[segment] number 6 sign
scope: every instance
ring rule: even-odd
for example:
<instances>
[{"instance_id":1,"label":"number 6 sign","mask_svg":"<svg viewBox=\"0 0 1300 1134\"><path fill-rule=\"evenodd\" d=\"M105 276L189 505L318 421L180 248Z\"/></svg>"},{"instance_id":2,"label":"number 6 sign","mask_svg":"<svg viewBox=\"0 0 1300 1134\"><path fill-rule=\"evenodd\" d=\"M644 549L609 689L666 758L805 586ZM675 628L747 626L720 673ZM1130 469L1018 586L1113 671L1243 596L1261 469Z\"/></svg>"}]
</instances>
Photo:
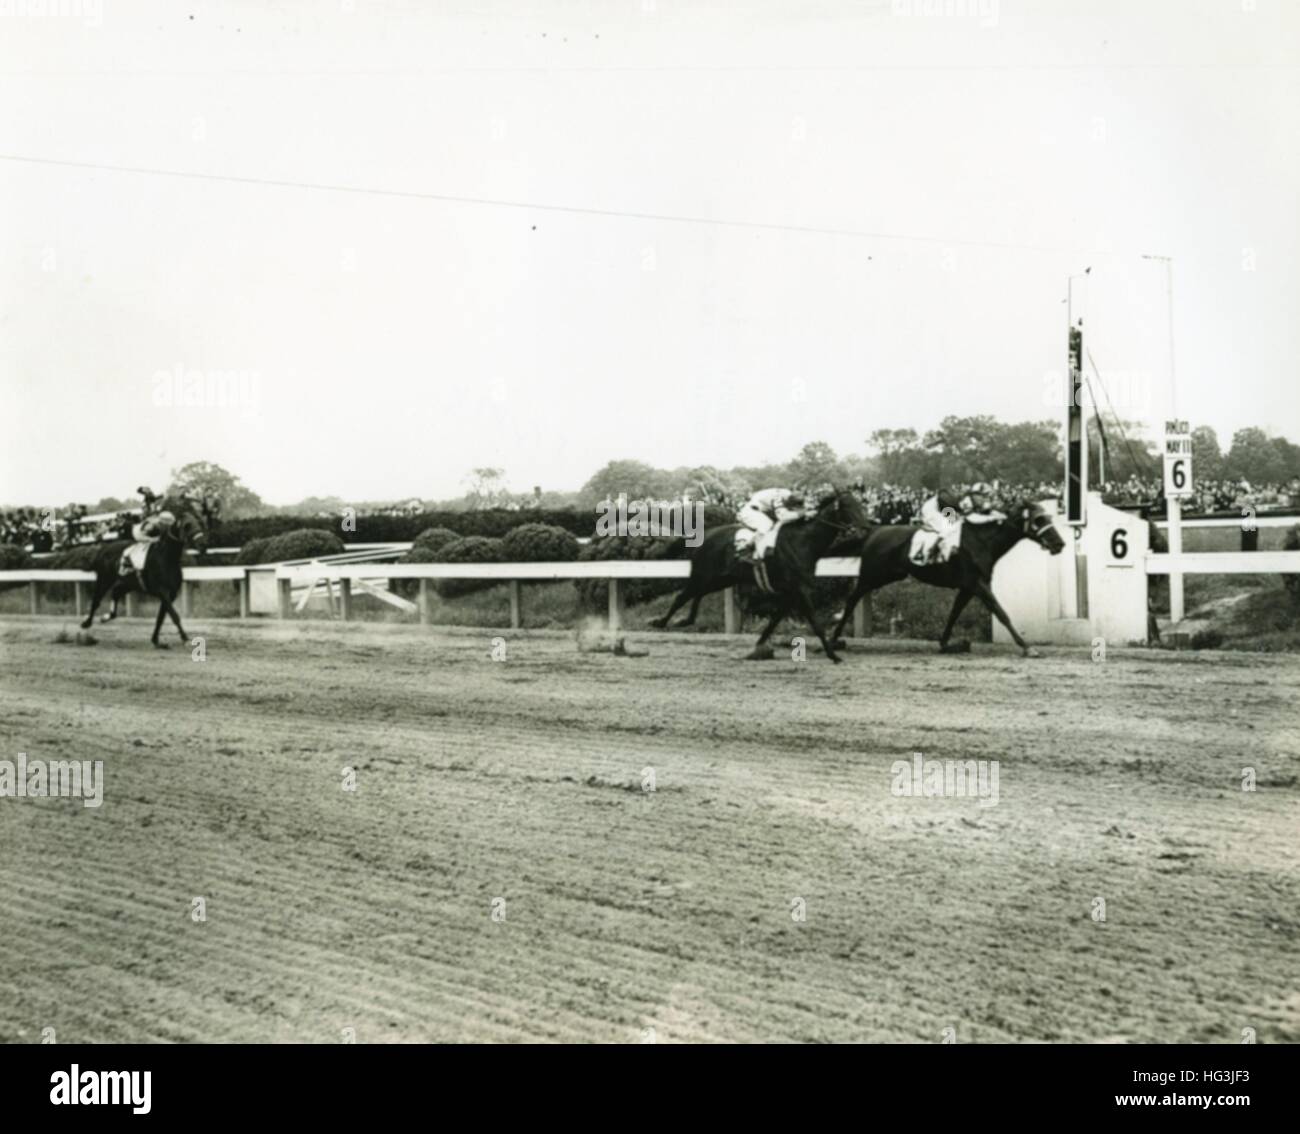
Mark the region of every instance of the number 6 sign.
<instances>
[{"instance_id":1,"label":"number 6 sign","mask_svg":"<svg viewBox=\"0 0 1300 1134\"><path fill-rule=\"evenodd\" d=\"M1193 491L1191 439L1186 422L1172 421L1166 423L1165 449L1163 462L1164 478L1164 494L1167 498L1189 496Z\"/></svg>"}]
</instances>

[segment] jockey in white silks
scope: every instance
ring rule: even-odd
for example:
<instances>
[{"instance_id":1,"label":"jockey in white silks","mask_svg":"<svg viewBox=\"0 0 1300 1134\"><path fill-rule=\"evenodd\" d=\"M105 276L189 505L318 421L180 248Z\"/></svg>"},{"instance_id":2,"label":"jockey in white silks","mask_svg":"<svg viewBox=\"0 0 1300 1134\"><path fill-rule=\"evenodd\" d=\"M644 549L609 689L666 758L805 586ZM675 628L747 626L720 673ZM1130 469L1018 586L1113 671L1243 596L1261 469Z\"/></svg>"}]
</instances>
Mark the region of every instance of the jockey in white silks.
<instances>
[{"instance_id":1,"label":"jockey in white silks","mask_svg":"<svg viewBox=\"0 0 1300 1134\"><path fill-rule=\"evenodd\" d=\"M763 559L774 545L780 528L784 523L805 517L805 498L800 494L786 488L768 488L755 493L737 512L737 521L755 535L751 537L743 530L737 533L737 551L744 552L749 544L755 561Z\"/></svg>"},{"instance_id":2,"label":"jockey in white silks","mask_svg":"<svg viewBox=\"0 0 1300 1134\"><path fill-rule=\"evenodd\" d=\"M913 546L912 559L919 564L932 564L949 561L959 545L963 522L986 523L1003 518L1001 514L993 509L991 501L993 490L988 484L981 482L971 487L959 497L946 490L941 490L923 503L919 515L923 528L934 534L932 538L919 537Z\"/></svg>"}]
</instances>

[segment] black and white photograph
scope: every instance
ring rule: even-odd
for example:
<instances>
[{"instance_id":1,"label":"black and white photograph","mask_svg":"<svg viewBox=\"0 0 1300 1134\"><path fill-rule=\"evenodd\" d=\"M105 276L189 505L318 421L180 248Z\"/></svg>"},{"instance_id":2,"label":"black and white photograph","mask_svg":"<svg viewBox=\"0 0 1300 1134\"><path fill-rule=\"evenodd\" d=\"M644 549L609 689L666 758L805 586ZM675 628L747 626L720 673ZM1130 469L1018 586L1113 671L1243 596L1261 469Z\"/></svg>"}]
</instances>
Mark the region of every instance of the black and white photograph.
<instances>
[{"instance_id":1,"label":"black and white photograph","mask_svg":"<svg viewBox=\"0 0 1300 1134\"><path fill-rule=\"evenodd\" d=\"M1093 1101L1107 1111L1249 1109L1254 1047L1300 1043L1300 6L1272 0L0 0L0 941L0 1042L41 1047L52 1073L22 1077L41 1105L162 1114L142 1053L251 1046L447 1045L523 1044L926 1045L1050 1047L1127 1049Z\"/></svg>"}]
</instances>

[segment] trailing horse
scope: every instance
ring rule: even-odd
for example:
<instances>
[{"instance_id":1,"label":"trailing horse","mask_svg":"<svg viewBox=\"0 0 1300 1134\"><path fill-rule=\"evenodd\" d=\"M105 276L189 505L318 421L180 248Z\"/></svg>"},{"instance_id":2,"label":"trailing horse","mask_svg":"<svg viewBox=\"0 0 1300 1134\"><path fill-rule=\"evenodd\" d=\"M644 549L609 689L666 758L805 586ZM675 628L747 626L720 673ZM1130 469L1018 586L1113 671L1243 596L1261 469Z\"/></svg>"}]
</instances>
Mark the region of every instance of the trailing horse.
<instances>
[{"instance_id":1,"label":"trailing horse","mask_svg":"<svg viewBox=\"0 0 1300 1134\"><path fill-rule=\"evenodd\" d=\"M703 596L728 587L753 584L773 593L778 607L746 660L767 660L774 655L766 643L781 619L793 611L805 617L821 642L827 656L833 663L841 661L822 629L814 611L811 588L818 560L850 530L866 530L869 523L856 496L848 489L838 489L820 502L814 517L782 525L770 554L761 561L761 576L755 564L736 554L734 537L741 524L727 525L710 531L691 556L691 574L685 587L678 594L667 613L650 624L664 629L675 612L689 600L691 607L688 616L675 626L693 625Z\"/></svg>"},{"instance_id":2,"label":"trailing horse","mask_svg":"<svg viewBox=\"0 0 1300 1134\"><path fill-rule=\"evenodd\" d=\"M157 516L170 515L172 520L163 522L160 537L148 545L142 569L122 570L123 557L134 541L115 541L96 549L90 566L96 573L93 597L88 614L81 624L83 630L91 627L96 609L107 595L111 600L111 610L100 619L106 623L117 617L119 599L128 593L139 591L158 598L159 606L151 641L156 648L168 648L158 640L164 616L170 615L183 643L189 641L174 605L182 583L181 557L186 548L192 546L201 553L206 549L209 526L213 515L206 502L202 506L187 497L166 497Z\"/></svg>"},{"instance_id":3,"label":"trailing horse","mask_svg":"<svg viewBox=\"0 0 1300 1134\"><path fill-rule=\"evenodd\" d=\"M919 566L910 559L910 545L918 529L914 526L882 525L873 529L862 543L859 578L834 633L835 646L843 648L842 633L858 602L873 591L910 576L930 585L958 590L939 644L942 652L963 652L969 649L969 641L950 648L948 642L957 620L972 597L978 597L988 610L1004 625L1025 656L1039 656L1022 638L993 594L990 584L995 564L1022 539L1031 539L1055 556L1065 545L1044 505L1024 501L1006 518L981 524L963 523L959 547L948 562Z\"/></svg>"}]
</instances>

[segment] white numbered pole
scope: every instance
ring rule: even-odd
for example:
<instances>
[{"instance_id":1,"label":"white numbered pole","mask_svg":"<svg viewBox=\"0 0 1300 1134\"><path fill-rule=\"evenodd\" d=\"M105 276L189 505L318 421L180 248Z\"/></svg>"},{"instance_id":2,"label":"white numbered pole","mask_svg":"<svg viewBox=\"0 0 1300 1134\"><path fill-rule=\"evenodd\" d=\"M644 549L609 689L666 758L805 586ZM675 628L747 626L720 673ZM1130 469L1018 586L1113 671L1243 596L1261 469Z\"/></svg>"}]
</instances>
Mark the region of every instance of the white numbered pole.
<instances>
[{"instance_id":1,"label":"white numbered pole","mask_svg":"<svg viewBox=\"0 0 1300 1134\"><path fill-rule=\"evenodd\" d=\"M1167 521L1168 553L1172 556L1179 556L1182 550L1181 533L1181 498L1177 496L1167 496ZM1169 575L1170 611L1171 621L1176 625L1182 622L1184 617L1184 594L1182 573L1172 570Z\"/></svg>"}]
</instances>

